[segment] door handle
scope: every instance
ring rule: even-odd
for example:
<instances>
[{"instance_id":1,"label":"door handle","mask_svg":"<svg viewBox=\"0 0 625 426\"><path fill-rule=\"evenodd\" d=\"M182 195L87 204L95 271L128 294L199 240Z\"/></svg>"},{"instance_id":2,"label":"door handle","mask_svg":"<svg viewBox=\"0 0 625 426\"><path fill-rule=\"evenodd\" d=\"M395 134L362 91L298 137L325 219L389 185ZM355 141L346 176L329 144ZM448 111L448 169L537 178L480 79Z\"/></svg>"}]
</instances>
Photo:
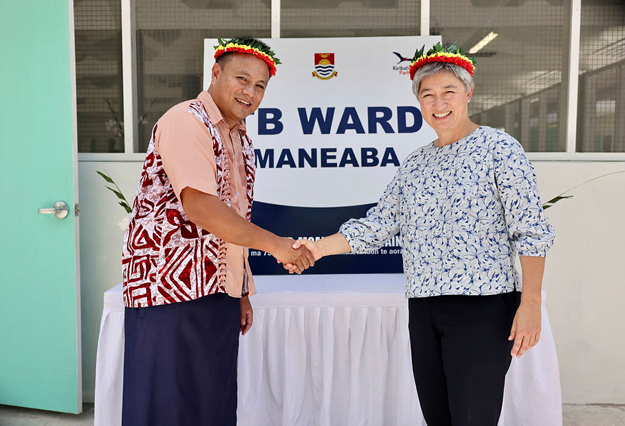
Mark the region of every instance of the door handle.
<instances>
[{"instance_id":1,"label":"door handle","mask_svg":"<svg viewBox=\"0 0 625 426\"><path fill-rule=\"evenodd\" d=\"M68 205L62 201L57 201L52 208L46 208L37 210L39 214L53 214L57 219L62 219L68 216L69 210Z\"/></svg>"}]
</instances>

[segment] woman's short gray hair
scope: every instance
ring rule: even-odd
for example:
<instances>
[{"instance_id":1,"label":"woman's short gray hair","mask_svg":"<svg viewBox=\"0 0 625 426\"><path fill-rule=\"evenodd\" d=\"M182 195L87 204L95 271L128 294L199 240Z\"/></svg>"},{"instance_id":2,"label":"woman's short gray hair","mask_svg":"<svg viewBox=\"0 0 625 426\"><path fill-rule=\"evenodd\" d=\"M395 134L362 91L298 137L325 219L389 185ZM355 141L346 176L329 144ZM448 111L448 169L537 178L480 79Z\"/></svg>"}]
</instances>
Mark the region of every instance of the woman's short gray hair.
<instances>
[{"instance_id":1,"label":"woman's short gray hair","mask_svg":"<svg viewBox=\"0 0 625 426\"><path fill-rule=\"evenodd\" d=\"M424 65L423 67L416 71L412 83L412 89L414 94L418 97L421 82L424 78L432 76L441 71L451 73L457 77L463 84L467 93L474 85L473 77L471 75L466 69L458 65L444 62L434 62Z\"/></svg>"}]
</instances>

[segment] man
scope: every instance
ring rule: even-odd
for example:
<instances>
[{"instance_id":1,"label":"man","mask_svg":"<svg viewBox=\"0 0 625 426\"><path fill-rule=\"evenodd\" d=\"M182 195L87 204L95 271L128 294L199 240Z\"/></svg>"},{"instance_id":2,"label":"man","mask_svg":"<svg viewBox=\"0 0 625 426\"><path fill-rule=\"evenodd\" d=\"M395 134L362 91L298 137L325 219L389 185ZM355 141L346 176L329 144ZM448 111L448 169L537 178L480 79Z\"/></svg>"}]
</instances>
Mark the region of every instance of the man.
<instances>
[{"instance_id":1,"label":"man","mask_svg":"<svg viewBox=\"0 0 625 426\"><path fill-rule=\"evenodd\" d=\"M123 248L123 263L125 315L125 344L123 422L125 426L236 425L238 332L245 334L252 325L252 308L248 298L255 290L248 260L248 247L269 252L281 263L297 265L297 273L312 265L314 260L309 250L292 250L292 240L281 238L250 223L254 178L254 151L242 121L259 107L278 60L267 45L255 39L219 40L209 88L195 99L176 105L163 115L154 128Z\"/></svg>"}]
</instances>

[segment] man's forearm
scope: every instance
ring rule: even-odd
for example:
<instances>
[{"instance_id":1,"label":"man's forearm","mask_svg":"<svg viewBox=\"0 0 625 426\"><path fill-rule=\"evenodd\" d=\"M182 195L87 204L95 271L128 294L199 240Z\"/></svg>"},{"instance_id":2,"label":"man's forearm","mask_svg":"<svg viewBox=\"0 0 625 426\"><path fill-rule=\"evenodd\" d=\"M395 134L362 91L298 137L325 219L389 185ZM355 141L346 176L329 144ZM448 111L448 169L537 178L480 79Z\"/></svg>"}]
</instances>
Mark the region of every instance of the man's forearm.
<instances>
[{"instance_id":1,"label":"man's forearm","mask_svg":"<svg viewBox=\"0 0 625 426\"><path fill-rule=\"evenodd\" d=\"M181 195L183 207L189 219L197 225L210 232L219 238L233 244L274 253L281 242L281 238L274 234L249 222L216 197L190 188L185 188Z\"/></svg>"}]
</instances>

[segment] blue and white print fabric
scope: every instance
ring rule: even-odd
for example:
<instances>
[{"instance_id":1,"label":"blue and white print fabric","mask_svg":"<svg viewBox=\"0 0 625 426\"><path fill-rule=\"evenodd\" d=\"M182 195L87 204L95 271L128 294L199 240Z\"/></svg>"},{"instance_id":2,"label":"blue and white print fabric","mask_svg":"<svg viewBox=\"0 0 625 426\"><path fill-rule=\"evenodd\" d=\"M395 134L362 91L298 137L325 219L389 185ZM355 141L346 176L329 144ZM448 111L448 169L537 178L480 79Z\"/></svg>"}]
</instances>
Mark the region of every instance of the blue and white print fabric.
<instances>
[{"instance_id":1,"label":"blue and white print fabric","mask_svg":"<svg viewBox=\"0 0 625 426\"><path fill-rule=\"evenodd\" d=\"M483 125L466 137L448 146L436 147L432 143L416 150L408 156L386 189L378 204L367 212L366 218L348 220L339 230L347 239L353 253L362 253L381 248L387 240L400 232L404 270L407 280L406 296L411 297L426 297L444 295L489 295L509 292L519 287L519 277L514 265L516 254L524 256L545 256L554 239L554 232L543 211L538 194L534 170L519 142L504 132Z\"/></svg>"}]
</instances>

